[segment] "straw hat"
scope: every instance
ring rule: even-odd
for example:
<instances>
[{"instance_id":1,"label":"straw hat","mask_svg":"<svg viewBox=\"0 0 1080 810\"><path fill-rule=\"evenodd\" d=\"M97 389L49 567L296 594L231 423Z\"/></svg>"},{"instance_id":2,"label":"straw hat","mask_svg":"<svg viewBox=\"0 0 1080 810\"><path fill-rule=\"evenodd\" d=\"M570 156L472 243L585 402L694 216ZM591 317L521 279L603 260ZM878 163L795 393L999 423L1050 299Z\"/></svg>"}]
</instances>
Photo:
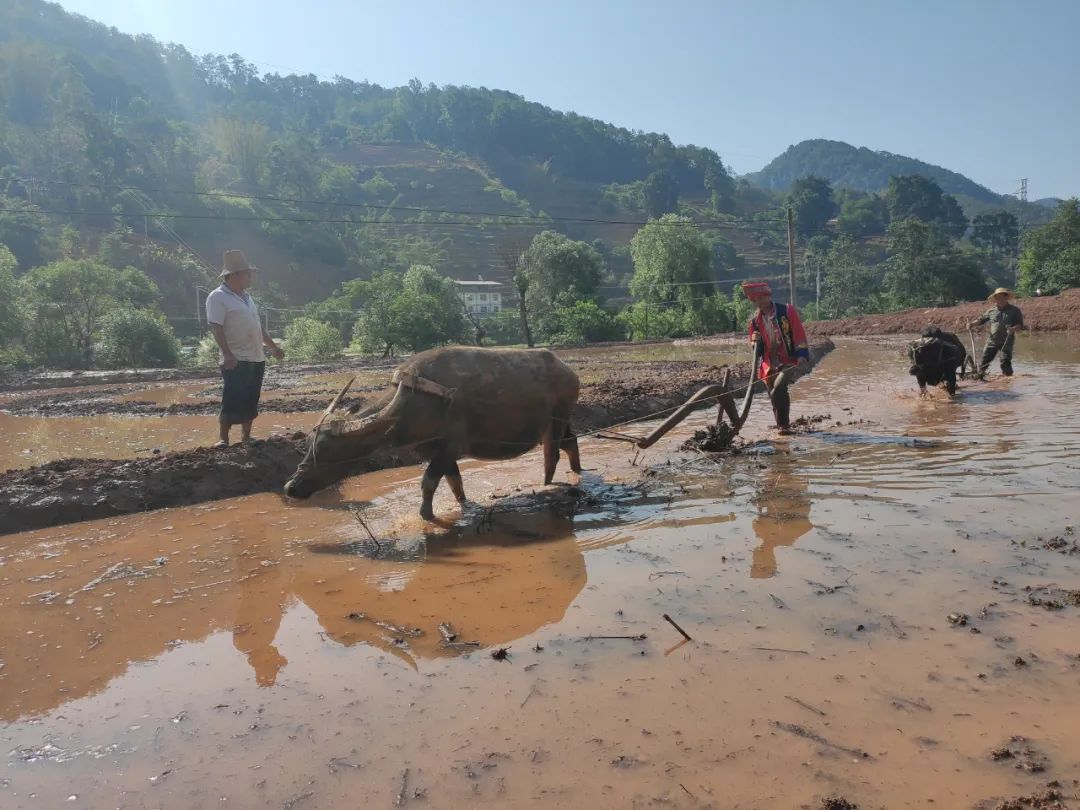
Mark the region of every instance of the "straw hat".
<instances>
[{"instance_id":1,"label":"straw hat","mask_svg":"<svg viewBox=\"0 0 1080 810\"><path fill-rule=\"evenodd\" d=\"M1013 298L1014 296L1012 292L1006 288L1002 287L998 287L988 296L988 300L992 300L998 295L1004 295L1009 298Z\"/></svg>"},{"instance_id":2,"label":"straw hat","mask_svg":"<svg viewBox=\"0 0 1080 810\"><path fill-rule=\"evenodd\" d=\"M258 271L257 267L251 265L240 250L226 250L224 254L223 263L223 268L219 276L223 278L234 273L241 272L247 270Z\"/></svg>"},{"instance_id":3,"label":"straw hat","mask_svg":"<svg viewBox=\"0 0 1080 810\"><path fill-rule=\"evenodd\" d=\"M751 300L756 296L766 294L771 296L772 292L770 286L765 282L744 282L741 286L744 293Z\"/></svg>"}]
</instances>

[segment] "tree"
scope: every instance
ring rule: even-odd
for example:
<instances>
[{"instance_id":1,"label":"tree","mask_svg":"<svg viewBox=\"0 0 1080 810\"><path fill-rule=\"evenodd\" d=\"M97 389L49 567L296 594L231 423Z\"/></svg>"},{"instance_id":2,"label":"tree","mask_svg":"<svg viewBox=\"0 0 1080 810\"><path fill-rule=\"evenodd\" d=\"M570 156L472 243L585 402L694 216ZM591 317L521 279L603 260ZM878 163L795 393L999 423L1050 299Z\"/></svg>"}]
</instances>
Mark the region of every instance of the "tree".
<instances>
[{"instance_id":1,"label":"tree","mask_svg":"<svg viewBox=\"0 0 1080 810\"><path fill-rule=\"evenodd\" d=\"M323 362L338 359L343 351L344 345L340 331L332 324L309 317L295 318L286 328L284 339L289 358L303 362Z\"/></svg>"},{"instance_id":2,"label":"tree","mask_svg":"<svg viewBox=\"0 0 1080 810\"><path fill-rule=\"evenodd\" d=\"M1022 292L1029 295L1040 289L1045 293L1055 293L1068 287L1080 286L1080 206L1078 198L1071 198L1060 203L1051 221L1042 227L1025 234L1018 272L1018 286Z\"/></svg>"},{"instance_id":3,"label":"tree","mask_svg":"<svg viewBox=\"0 0 1080 810\"><path fill-rule=\"evenodd\" d=\"M97 359L100 364L116 368L153 368L176 367L179 355L179 343L171 327L161 314L148 309L124 306L112 310L102 318L100 333L100 344L97 348Z\"/></svg>"},{"instance_id":4,"label":"tree","mask_svg":"<svg viewBox=\"0 0 1080 810\"><path fill-rule=\"evenodd\" d=\"M386 357L401 348L419 351L438 345L463 341L468 330L462 304L452 281L441 277L430 267L419 265L411 268L402 276L390 271L384 272L366 282L356 282L358 293L363 299L363 310L354 327L353 345L367 353L381 352Z\"/></svg>"},{"instance_id":5,"label":"tree","mask_svg":"<svg viewBox=\"0 0 1080 810\"><path fill-rule=\"evenodd\" d=\"M880 311L885 306L880 297L880 277L864 258L859 243L849 237L842 236L834 241L823 258L822 297L822 311L830 317L840 318L852 315Z\"/></svg>"},{"instance_id":6,"label":"tree","mask_svg":"<svg viewBox=\"0 0 1080 810\"><path fill-rule=\"evenodd\" d=\"M677 181L669 172L662 170L652 172L646 177L642 190L644 204L646 212L649 218L656 219L668 213L675 211L678 205L679 189Z\"/></svg>"},{"instance_id":7,"label":"tree","mask_svg":"<svg viewBox=\"0 0 1080 810\"><path fill-rule=\"evenodd\" d=\"M668 214L644 226L636 233L631 242L631 253L634 264L634 273L630 285L630 291L635 300L653 304L676 301L685 306L693 306L694 302L712 293L711 253L708 243L689 219L672 214Z\"/></svg>"},{"instance_id":8,"label":"tree","mask_svg":"<svg viewBox=\"0 0 1080 810\"><path fill-rule=\"evenodd\" d=\"M956 249L945 234L933 226L915 217L892 222L889 229L889 256L884 277L884 285L893 305L902 308L908 307L950 305L957 301L985 298L987 288L976 257L967 252Z\"/></svg>"},{"instance_id":9,"label":"tree","mask_svg":"<svg viewBox=\"0 0 1080 810\"><path fill-rule=\"evenodd\" d=\"M4 245L0 243L0 367L14 364L20 359L21 351L20 344L26 328L26 314L22 291L14 275L16 260L14 256Z\"/></svg>"},{"instance_id":10,"label":"tree","mask_svg":"<svg viewBox=\"0 0 1080 810\"><path fill-rule=\"evenodd\" d=\"M798 234L805 239L823 230L826 223L837 213L837 207L833 197L833 190L828 180L811 175L795 181L788 196L788 204L792 207L795 227Z\"/></svg>"},{"instance_id":11,"label":"tree","mask_svg":"<svg viewBox=\"0 0 1080 810\"><path fill-rule=\"evenodd\" d=\"M218 147L222 153L236 169L240 177L251 186L257 185L260 171L267 156L269 140L267 127L259 121L232 117L219 119L214 125L214 133Z\"/></svg>"},{"instance_id":12,"label":"tree","mask_svg":"<svg viewBox=\"0 0 1080 810\"><path fill-rule=\"evenodd\" d=\"M131 267L118 270L89 259L59 261L32 269L21 279L32 309L32 319L28 333L28 344L36 359L51 367L90 367L93 362L95 346L103 319L108 312L122 305L145 308L156 305L159 296L156 286L143 272Z\"/></svg>"},{"instance_id":13,"label":"tree","mask_svg":"<svg viewBox=\"0 0 1080 810\"><path fill-rule=\"evenodd\" d=\"M1017 217L1010 212L1005 210L979 214L972 221L971 242L978 247L989 250L991 256L1006 255L1012 255L1018 247L1019 241L1019 227Z\"/></svg>"},{"instance_id":14,"label":"tree","mask_svg":"<svg viewBox=\"0 0 1080 810\"><path fill-rule=\"evenodd\" d=\"M840 233L856 238L886 233L888 218L888 212L883 198L877 195L873 195L860 198L849 198L843 202L838 218L837 229Z\"/></svg>"},{"instance_id":15,"label":"tree","mask_svg":"<svg viewBox=\"0 0 1080 810\"><path fill-rule=\"evenodd\" d=\"M935 223L954 239L959 239L967 229L968 221L955 197L943 193L939 185L932 180L920 175L891 176L886 196L890 219L897 220L913 217L929 223Z\"/></svg>"},{"instance_id":16,"label":"tree","mask_svg":"<svg viewBox=\"0 0 1080 810\"><path fill-rule=\"evenodd\" d=\"M576 302L592 300L604 275L604 262L597 250L585 242L572 240L560 233L548 230L540 233L534 238L522 257L523 266L530 276L527 292L529 311L534 319L543 320L555 309L571 306Z\"/></svg>"},{"instance_id":17,"label":"tree","mask_svg":"<svg viewBox=\"0 0 1080 810\"><path fill-rule=\"evenodd\" d=\"M624 335L623 329L614 316L602 308L594 301L578 301L571 305L556 310L554 319L556 324L550 339L554 344L582 344L623 339Z\"/></svg>"},{"instance_id":18,"label":"tree","mask_svg":"<svg viewBox=\"0 0 1080 810\"><path fill-rule=\"evenodd\" d=\"M464 342L469 331L469 323L465 315L464 307L452 280L441 277L431 266L415 265L403 275L401 292L393 306L393 314L398 324L397 329L401 340L414 352L444 344Z\"/></svg>"},{"instance_id":19,"label":"tree","mask_svg":"<svg viewBox=\"0 0 1080 810\"><path fill-rule=\"evenodd\" d=\"M948 235L957 240L963 237L969 226L969 221L957 200L951 195L943 194L941 212L937 221Z\"/></svg>"},{"instance_id":20,"label":"tree","mask_svg":"<svg viewBox=\"0 0 1080 810\"><path fill-rule=\"evenodd\" d=\"M362 310L353 329L352 345L366 353L380 353L384 356L392 356L403 343L398 315L394 310L394 305L402 290L401 276L391 271L383 271L367 281L354 281L351 286L356 300L362 301Z\"/></svg>"}]
</instances>

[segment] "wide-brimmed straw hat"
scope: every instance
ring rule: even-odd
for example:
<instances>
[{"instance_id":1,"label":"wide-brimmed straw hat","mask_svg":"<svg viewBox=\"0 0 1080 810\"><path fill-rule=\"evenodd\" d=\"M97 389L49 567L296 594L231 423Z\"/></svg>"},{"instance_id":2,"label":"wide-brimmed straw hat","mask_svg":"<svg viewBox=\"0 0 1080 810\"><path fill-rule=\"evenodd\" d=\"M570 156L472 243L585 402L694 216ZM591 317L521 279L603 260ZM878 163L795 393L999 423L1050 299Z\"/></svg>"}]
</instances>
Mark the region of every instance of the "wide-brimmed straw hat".
<instances>
[{"instance_id":1,"label":"wide-brimmed straw hat","mask_svg":"<svg viewBox=\"0 0 1080 810\"><path fill-rule=\"evenodd\" d=\"M988 296L988 300L992 300L998 295L1004 295L1011 299L1015 295L1009 289L1002 287L998 287Z\"/></svg>"},{"instance_id":2,"label":"wide-brimmed straw hat","mask_svg":"<svg viewBox=\"0 0 1080 810\"><path fill-rule=\"evenodd\" d=\"M219 276L223 278L234 273L241 272L247 270L258 271L258 268L250 264L241 250L225 250L223 260L223 268Z\"/></svg>"},{"instance_id":3,"label":"wide-brimmed straw hat","mask_svg":"<svg viewBox=\"0 0 1080 810\"><path fill-rule=\"evenodd\" d=\"M752 299L756 296L766 294L771 296L772 292L767 282L744 282L741 286L743 291L747 298Z\"/></svg>"}]
</instances>

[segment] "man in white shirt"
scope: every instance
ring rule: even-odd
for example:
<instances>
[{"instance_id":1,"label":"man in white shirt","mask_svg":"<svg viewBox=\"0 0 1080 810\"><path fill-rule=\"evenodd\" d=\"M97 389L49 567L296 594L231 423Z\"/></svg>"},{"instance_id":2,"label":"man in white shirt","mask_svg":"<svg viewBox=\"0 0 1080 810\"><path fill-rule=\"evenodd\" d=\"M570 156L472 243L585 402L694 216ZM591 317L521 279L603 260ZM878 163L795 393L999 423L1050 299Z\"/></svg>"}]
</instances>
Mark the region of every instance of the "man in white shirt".
<instances>
[{"instance_id":1,"label":"man in white shirt","mask_svg":"<svg viewBox=\"0 0 1080 810\"><path fill-rule=\"evenodd\" d=\"M229 433L232 425L241 424L242 443L250 444L252 424L257 415L265 364L264 345L279 360L285 355L263 328L255 302L246 291L253 283L253 275L258 269L249 264L240 250L225 251L220 286L209 294L206 301L207 321L220 350L220 367L224 382L219 420L219 441L214 444L215 449L229 447Z\"/></svg>"}]
</instances>

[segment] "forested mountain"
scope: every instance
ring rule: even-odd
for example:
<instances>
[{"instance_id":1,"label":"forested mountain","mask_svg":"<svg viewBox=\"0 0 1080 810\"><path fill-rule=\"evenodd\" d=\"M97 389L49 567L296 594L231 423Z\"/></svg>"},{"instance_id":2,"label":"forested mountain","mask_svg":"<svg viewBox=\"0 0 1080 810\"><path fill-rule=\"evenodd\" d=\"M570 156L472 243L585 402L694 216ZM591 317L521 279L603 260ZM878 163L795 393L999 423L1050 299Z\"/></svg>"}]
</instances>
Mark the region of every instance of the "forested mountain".
<instances>
[{"instance_id":1,"label":"forested mountain","mask_svg":"<svg viewBox=\"0 0 1080 810\"><path fill-rule=\"evenodd\" d=\"M813 139L791 146L758 172L747 175L747 179L765 188L780 191L787 190L795 180L810 175L826 178L837 188L846 188L869 193L881 191L887 187L891 176L920 175L935 181L944 192L990 204L1001 205L1002 196L956 172L913 158L851 145L843 142L823 139Z\"/></svg>"},{"instance_id":2,"label":"forested mountain","mask_svg":"<svg viewBox=\"0 0 1080 810\"><path fill-rule=\"evenodd\" d=\"M217 264L223 247L241 247L263 264L278 300L299 303L327 295L342 281L421 262L452 276L501 271L506 246L524 245L547 226L622 252L623 275L629 272L628 245L638 222L686 204L713 215L734 209L736 187L718 155L709 149L675 145L663 134L632 131L572 113L558 112L506 91L425 84L388 88L347 78L262 74L240 56L194 55L180 45L164 45L147 36L129 36L40 0L0 0L0 209L0 241L13 251L21 269L59 257L75 237L93 243L109 232L146 259L147 270L165 293L167 310L190 306L192 285L200 278L186 265ZM182 255L183 269L157 266L136 248L143 237Z\"/></svg>"}]
</instances>

